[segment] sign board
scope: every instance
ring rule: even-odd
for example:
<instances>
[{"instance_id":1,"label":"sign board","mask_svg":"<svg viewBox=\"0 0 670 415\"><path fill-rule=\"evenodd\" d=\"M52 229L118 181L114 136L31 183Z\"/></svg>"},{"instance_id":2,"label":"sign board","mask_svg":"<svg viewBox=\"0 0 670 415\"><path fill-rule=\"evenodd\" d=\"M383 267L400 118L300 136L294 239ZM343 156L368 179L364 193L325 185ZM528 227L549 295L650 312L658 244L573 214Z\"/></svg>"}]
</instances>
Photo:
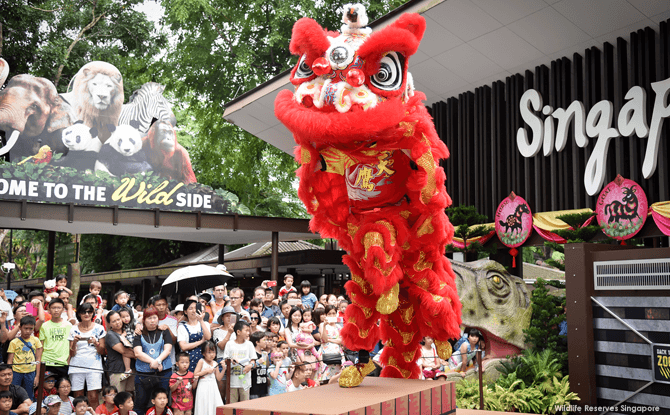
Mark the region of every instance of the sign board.
<instances>
[{"instance_id":1,"label":"sign board","mask_svg":"<svg viewBox=\"0 0 670 415\"><path fill-rule=\"evenodd\" d=\"M9 154L10 163L0 165L0 199L121 207L218 213L235 213L238 200L235 195L199 184L193 170L188 150L177 141L177 122L170 102L163 96L164 86L154 82L146 83L132 94L129 102L124 103L123 75L116 67L106 62L96 61L83 65L71 81L72 91L60 95L51 81L24 73L12 77L0 94L0 104L6 111L0 114L0 129L5 132L5 141L0 143L0 155ZM32 91L31 99L23 99L25 91ZM19 114L19 119L9 118L11 114Z\"/></svg>"},{"instance_id":2,"label":"sign board","mask_svg":"<svg viewBox=\"0 0 670 415\"><path fill-rule=\"evenodd\" d=\"M55 253L55 261L54 261L56 265L68 265L77 262L78 243L70 243L56 248Z\"/></svg>"},{"instance_id":3,"label":"sign board","mask_svg":"<svg viewBox=\"0 0 670 415\"><path fill-rule=\"evenodd\" d=\"M661 383L670 384L670 344L652 344L652 353L653 381Z\"/></svg>"},{"instance_id":4,"label":"sign board","mask_svg":"<svg viewBox=\"0 0 670 415\"><path fill-rule=\"evenodd\" d=\"M645 193L638 183L618 175L616 179L607 185L601 192L597 200L596 209L598 224L603 227L603 232L610 237L619 240L623 240L630 239L641 230L647 218L648 202Z\"/></svg>"},{"instance_id":5,"label":"sign board","mask_svg":"<svg viewBox=\"0 0 670 415\"><path fill-rule=\"evenodd\" d=\"M525 127L517 129L517 147L523 157L533 157L542 151L544 156L563 151L566 146L571 125L576 145L583 148L587 146L590 138L596 140L595 146L589 157L585 168L584 185L589 195L593 196L601 189L604 182L608 153L613 138L637 136L638 139L646 139L642 170L643 177L648 180L654 173L656 169L664 120L670 116L670 106L666 100L670 89L670 78L662 81L651 83L651 87L655 95L652 99L653 103L647 101L648 91L639 86L632 87L625 95L625 102L618 114L614 114L614 105L611 101L603 100L593 105L587 114L584 103L575 100L566 108L554 108L549 105L544 105L541 94L533 89L527 90L522 96L519 103L520 115L533 134L529 137ZM647 108L651 108L651 121L648 125Z\"/></svg>"}]
</instances>

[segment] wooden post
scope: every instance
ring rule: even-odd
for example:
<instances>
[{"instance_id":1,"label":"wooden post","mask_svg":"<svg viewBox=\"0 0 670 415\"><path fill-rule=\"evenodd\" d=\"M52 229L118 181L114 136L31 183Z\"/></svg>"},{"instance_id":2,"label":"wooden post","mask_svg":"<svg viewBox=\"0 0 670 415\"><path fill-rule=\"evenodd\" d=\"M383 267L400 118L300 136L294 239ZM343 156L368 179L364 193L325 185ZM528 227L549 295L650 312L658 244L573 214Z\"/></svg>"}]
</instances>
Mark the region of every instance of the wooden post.
<instances>
[{"instance_id":1,"label":"wooden post","mask_svg":"<svg viewBox=\"0 0 670 415\"><path fill-rule=\"evenodd\" d=\"M276 232L272 232L272 237L271 258L271 281L278 281L278 232L274 231ZM273 291L276 299L278 297L278 291L279 289L278 284L274 286Z\"/></svg>"},{"instance_id":2,"label":"wooden post","mask_svg":"<svg viewBox=\"0 0 670 415\"><path fill-rule=\"evenodd\" d=\"M79 251L80 235L75 233L72 237L72 242L76 244L76 253L75 262L67 265L68 280L70 283L72 293L70 302L75 308L78 303L78 296L80 289L80 281L81 271L79 261Z\"/></svg>"},{"instance_id":3,"label":"wooden post","mask_svg":"<svg viewBox=\"0 0 670 415\"><path fill-rule=\"evenodd\" d=\"M46 279L49 280L54 278L53 273L54 268L55 250L55 243L56 231L48 231L48 245L47 254L46 275Z\"/></svg>"},{"instance_id":4,"label":"wooden post","mask_svg":"<svg viewBox=\"0 0 670 415\"><path fill-rule=\"evenodd\" d=\"M232 361L230 358L226 359L226 380L225 384L226 392L226 400L225 404L229 404L230 403L231 393L230 389L231 379L231 367Z\"/></svg>"},{"instance_id":5,"label":"wooden post","mask_svg":"<svg viewBox=\"0 0 670 415\"><path fill-rule=\"evenodd\" d=\"M483 383L483 379L482 354L482 350L480 349L476 351L477 355L478 369L479 387L480 403L480 410L484 410L484 404Z\"/></svg>"},{"instance_id":6,"label":"wooden post","mask_svg":"<svg viewBox=\"0 0 670 415\"><path fill-rule=\"evenodd\" d=\"M43 386L45 375L45 363L40 361L39 370L37 375L38 377L38 390L36 399L36 414L41 414L41 410L43 398Z\"/></svg>"}]
</instances>

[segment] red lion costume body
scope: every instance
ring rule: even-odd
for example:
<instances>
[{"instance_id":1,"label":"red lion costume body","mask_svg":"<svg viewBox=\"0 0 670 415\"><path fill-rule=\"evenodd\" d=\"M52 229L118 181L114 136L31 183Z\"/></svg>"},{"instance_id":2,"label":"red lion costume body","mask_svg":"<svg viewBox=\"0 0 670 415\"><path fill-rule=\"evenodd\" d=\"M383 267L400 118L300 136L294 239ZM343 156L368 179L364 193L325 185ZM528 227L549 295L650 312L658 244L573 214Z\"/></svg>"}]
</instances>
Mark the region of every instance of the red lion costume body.
<instances>
[{"instance_id":1,"label":"red lion costume body","mask_svg":"<svg viewBox=\"0 0 670 415\"><path fill-rule=\"evenodd\" d=\"M451 203L444 184L446 178L438 160L448 157L448 150L437 135L431 118L421 101L426 95L414 93L411 76L407 71L409 56L415 53L425 30L425 20L417 14L405 14L392 24L376 33L353 29L344 34L324 31L314 20L303 18L294 25L290 49L300 59L290 78L297 91L281 91L275 102L275 114L292 132L298 145L296 156L301 165L297 172L300 179L299 196L313 217L309 225L323 237L335 238L348 253L342 261L350 268L352 279L344 285L352 302L346 311L342 337L347 348L359 351L359 364L345 370L340 379L340 386L357 386L374 367L364 351L372 350L380 338L387 342L381 357L384 377L419 378L420 369L416 362L421 355L419 343L425 335L435 338L439 356L446 360L452 352L448 339L460 336L461 307L450 262L444 256L445 247L454 234L444 210ZM346 16L355 18L356 10L351 9Z\"/></svg>"}]
</instances>

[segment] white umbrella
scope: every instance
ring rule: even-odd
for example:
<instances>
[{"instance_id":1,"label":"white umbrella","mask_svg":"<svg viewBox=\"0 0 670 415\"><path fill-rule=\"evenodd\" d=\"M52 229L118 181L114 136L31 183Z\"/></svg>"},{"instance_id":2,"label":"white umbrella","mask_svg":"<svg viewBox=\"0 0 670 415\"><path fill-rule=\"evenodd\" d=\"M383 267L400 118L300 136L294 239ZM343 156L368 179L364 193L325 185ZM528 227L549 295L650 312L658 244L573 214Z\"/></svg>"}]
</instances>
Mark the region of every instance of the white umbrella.
<instances>
[{"instance_id":1,"label":"white umbrella","mask_svg":"<svg viewBox=\"0 0 670 415\"><path fill-rule=\"evenodd\" d=\"M206 289L223 284L234 277L225 271L225 266L220 265L216 267L205 265L194 265L178 269L169 275L167 279L163 282L161 289L161 294L166 295L173 295L179 292L186 293L193 293L197 294Z\"/></svg>"}]
</instances>

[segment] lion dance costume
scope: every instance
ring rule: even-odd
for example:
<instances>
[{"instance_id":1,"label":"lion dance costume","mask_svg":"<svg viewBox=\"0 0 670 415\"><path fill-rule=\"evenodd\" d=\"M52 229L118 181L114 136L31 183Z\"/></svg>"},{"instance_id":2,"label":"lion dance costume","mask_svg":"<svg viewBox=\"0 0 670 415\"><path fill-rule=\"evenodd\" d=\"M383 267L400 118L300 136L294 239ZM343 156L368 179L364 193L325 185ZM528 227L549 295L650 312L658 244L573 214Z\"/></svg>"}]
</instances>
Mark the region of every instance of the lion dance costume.
<instances>
[{"instance_id":1,"label":"lion dance costume","mask_svg":"<svg viewBox=\"0 0 670 415\"><path fill-rule=\"evenodd\" d=\"M461 307L450 262L444 256L445 247L453 235L453 228L444 211L451 201L445 190L445 174L438 161L448 156L448 150L437 135L431 118L421 101L426 96L414 91L411 76L407 71L409 57L415 53L425 30L425 21L419 14L405 14L392 24L375 33L351 23L343 28L343 33L326 31L312 19L304 18L295 23L289 50L301 58L291 74L291 81L296 87L295 92L281 91L275 102L275 115L292 132L297 143L296 156L301 165L297 172L300 180L299 196L313 217L309 225L324 237L335 238L347 252L342 261L351 269L351 280L344 285L352 303L347 309L341 333L345 346L359 353L359 363L344 370L340 378L340 386L356 387L375 367L368 354L380 339L387 341L381 357L383 377L415 379L419 377L420 342L424 336L434 337L439 356L446 360L452 353L448 340L460 336ZM344 23L366 14L360 5L346 5Z\"/></svg>"}]
</instances>

